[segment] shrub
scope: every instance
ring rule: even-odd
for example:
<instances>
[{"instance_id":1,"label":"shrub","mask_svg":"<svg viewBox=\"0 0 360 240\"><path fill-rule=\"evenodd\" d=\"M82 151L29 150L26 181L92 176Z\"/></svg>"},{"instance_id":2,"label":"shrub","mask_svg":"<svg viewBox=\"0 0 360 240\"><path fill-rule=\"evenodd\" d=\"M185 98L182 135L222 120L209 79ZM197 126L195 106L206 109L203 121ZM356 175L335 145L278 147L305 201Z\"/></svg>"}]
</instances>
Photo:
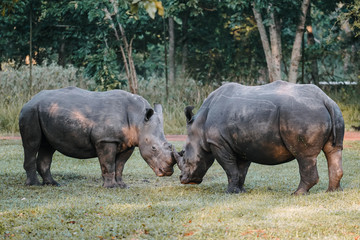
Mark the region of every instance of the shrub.
<instances>
[{"instance_id":1,"label":"shrub","mask_svg":"<svg viewBox=\"0 0 360 240\"><path fill-rule=\"evenodd\" d=\"M47 66L33 66L32 77L32 87L30 92L29 89L29 70L27 66L23 66L18 69L16 69L9 67L5 67L4 71L0 71L0 103L2 107L0 109L0 133L15 133L19 131L18 126L18 119L19 113L22 107L31 97L33 95L45 89L53 89L71 86L75 86L87 89L95 87L91 80L83 77L82 71L70 65L64 68L55 64L51 64Z\"/></svg>"}]
</instances>

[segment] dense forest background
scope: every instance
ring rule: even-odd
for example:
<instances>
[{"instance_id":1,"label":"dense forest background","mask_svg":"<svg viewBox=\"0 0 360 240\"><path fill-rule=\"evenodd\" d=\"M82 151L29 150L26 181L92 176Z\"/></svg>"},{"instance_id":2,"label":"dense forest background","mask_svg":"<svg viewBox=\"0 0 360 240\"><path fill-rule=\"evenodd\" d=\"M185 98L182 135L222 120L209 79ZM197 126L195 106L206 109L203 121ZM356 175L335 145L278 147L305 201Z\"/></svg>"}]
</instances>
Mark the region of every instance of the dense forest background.
<instances>
[{"instance_id":1,"label":"dense forest background","mask_svg":"<svg viewBox=\"0 0 360 240\"><path fill-rule=\"evenodd\" d=\"M312 83L323 86L335 82L348 84L330 88L341 100L359 101L353 97L359 95L360 55L359 27L360 1L337 1L283 0L279 1L217 0L96 0L64 0L60 1L2 0L0 6L0 63L1 97L5 107L0 115L18 115L19 107L31 96L42 89L74 85L93 90L123 89L142 95L152 102L156 101L169 105L167 109L173 120L183 117L174 110L189 104L200 105L209 92L227 81L237 82L248 85L263 84L279 79L300 83ZM3 117L0 125L5 132L17 132L16 120ZM351 119L351 123L359 122L358 105L351 110L357 112Z\"/></svg>"}]
</instances>

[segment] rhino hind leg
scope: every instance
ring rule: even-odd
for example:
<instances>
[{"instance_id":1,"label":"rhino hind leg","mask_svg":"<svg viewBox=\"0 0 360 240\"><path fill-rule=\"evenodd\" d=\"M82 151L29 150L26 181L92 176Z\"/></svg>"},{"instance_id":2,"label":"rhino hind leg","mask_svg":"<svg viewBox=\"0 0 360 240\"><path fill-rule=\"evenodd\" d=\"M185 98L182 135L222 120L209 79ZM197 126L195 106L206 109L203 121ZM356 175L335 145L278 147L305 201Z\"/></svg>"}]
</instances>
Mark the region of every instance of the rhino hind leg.
<instances>
[{"instance_id":1,"label":"rhino hind leg","mask_svg":"<svg viewBox=\"0 0 360 240\"><path fill-rule=\"evenodd\" d=\"M34 185L41 185L38 179L36 171L36 156L38 151L36 148L32 148L26 147L24 145L24 165L23 165L26 172L27 178L25 184L29 186Z\"/></svg>"},{"instance_id":2,"label":"rhino hind leg","mask_svg":"<svg viewBox=\"0 0 360 240\"><path fill-rule=\"evenodd\" d=\"M33 110L30 116L26 116L26 114L20 115L19 121L19 125L24 152L24 161L23 166L26 172L27 178L25 184L28 185L41 185L38 179L36 171L36 160L38 152L40 147L42 134L40 126L38 122L32 120L38 117Z\"/></svg>"},{"instance_id":3,"label":"rhino hind leg","mask_svg":"<svg viewBox=\"0 0 360 240\"><path fill-rule=\"evenodd\" d=\"M327 160L328 165L329 185L327 191L327 192L336 191L341 191L342 189L340 185L340 181L343 175L342 160L342 148L338 146L332 146L332 144L329 140L325 145L323 149L324 152Z\"/></svg>"},{"instance_id":4,"label":"rhino hind leg","mask_svg":"<svg viewBox=\"0 0 360 240\"><path fill-rule=\"evenodd\" d=\"M52 158L55 151L56 150L47 143L48 142L43 141L41 145L39 150L38 155L36 162L37 170L43 180L43 185L49 185L60 186L60 184L55 181L52 177L50 169L52 161Z\"/></svg>"},{"instance_id":5,"label":"rhino hind leg","mask_svg":"<svg viewBox=\"0 0 360 240\"><path fill-rule=\"evenodd\" d=\"M319 177L317 167L317 161L316 156L314 157L299 157L297 158L299 166L300 177L300 181L299 185L297 189L293 194L294 195L303 195L308 194L308 192L312 187L318 183L319 179Z\"/></svg>"}]
</instances>

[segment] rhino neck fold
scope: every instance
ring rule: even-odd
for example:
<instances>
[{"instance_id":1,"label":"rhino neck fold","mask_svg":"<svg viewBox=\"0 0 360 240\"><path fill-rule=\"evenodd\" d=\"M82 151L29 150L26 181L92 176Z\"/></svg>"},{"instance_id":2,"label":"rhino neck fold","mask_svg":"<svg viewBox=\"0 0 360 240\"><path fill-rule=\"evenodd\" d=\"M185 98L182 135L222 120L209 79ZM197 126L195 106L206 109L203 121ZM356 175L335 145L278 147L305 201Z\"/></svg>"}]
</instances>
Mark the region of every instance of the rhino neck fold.
<instances>
[{"instance_id":1,"label":"rhino neck fold","mask_svg":"<svg viewBox=\"0 0 360 240\"><path fill-rule=\"evenodd\" d=\"M138 127L134 125L132 125L122 128L122 131L124 135L125 141L126 146L131 147L133 147L138 146L139 142L139 131Z\"/></svg>"}]
</instances>

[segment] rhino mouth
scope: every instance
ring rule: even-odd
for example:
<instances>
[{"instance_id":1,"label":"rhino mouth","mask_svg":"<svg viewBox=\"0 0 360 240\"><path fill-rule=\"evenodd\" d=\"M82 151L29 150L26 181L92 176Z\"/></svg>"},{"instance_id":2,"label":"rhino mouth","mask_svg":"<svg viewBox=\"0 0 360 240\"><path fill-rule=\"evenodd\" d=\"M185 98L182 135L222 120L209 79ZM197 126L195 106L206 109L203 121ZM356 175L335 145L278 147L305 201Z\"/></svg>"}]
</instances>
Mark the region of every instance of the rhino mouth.
<instances>
[{"instance_id":1,"label":"rhino mouth","mask_svg":"<svg viewBox=\"0 0 360 240\"><path fill-rule=\"evenodd\" d=\"M183 178L182 174L180 177L180 180L181 184L200 184L202 181L202 179L198 178L197 179L193 179Z\"/></svg>"},{"instance_id":2,"label":"rhino mouth","mask_svg":"<svg viewBox=\"0 0 360 240\"><path fill-rule=\"evenodd\" d=\"M173 174L174 170L172 169L167 169L157 168L153 168L153 170L158 177L171 176Z\"/></svg>"}]
</instances>

